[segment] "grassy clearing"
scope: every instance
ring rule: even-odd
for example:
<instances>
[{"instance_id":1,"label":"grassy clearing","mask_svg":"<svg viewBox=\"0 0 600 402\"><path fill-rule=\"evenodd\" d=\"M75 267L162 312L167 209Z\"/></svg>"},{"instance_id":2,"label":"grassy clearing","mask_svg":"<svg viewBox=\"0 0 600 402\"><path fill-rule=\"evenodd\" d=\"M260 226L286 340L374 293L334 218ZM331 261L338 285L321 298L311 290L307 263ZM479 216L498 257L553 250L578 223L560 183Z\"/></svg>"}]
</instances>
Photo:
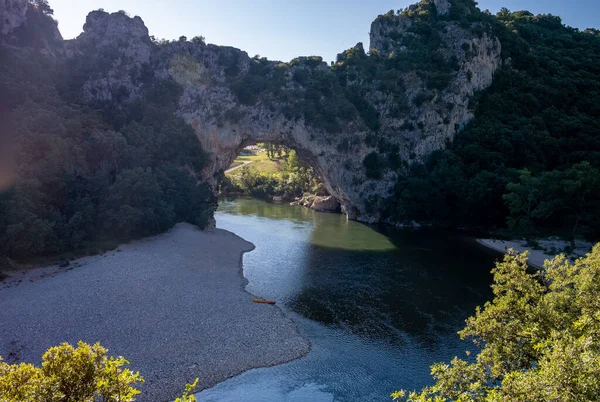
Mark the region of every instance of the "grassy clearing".
<instances>
[{"instance_id":1,"label":"grassy clearing","mask_svg":"<svg viewBox=\"0 0 600 402\"><path fill-rule=\"evenodd\" d=\"M280 172L283 168L284 162L280 161L272 161L269 160L265 161L261 161L250 164L254 168L260 173L266 173L268 174Z\"/></svg>"},{"instance_id":2,"label":"grassy clearing","mask_svg":"<svg viewBox=\"0 0 600 402\"><path fill-rule=\"evenodd\" d=\"M236 163L240 164L244 162L250 161L253 162L269 160L267 153L263 151L264 152L259 152L255 154L245 155L240 155L235 159L233 163L235 164Z\"/></svg>"},{"instance_id":3,"label":"grassy clearing","mask_svg":"<svg viewBox=\"0 0 600 402\"><path fill-rule=\"evenodd\" d=\"M228 169L231 169L239 166L243 164L243 162L240 162L234 161L229 167Z\"/></svg>"},{"instance_id":4,"label":"grassy clearing","mask_svg":"<svg viewBox=\"0 0 600 402\"><path fill-rule=\"evenodd\" d=\"M238 166L246 162L252 162L249 166L256 170L260 173L266 173L268 174L280 172L284 168L285 161L283 158L276 160L270 160L267 155L267 153L263 151L253 155L241 155L236 158L230 167L231 168ZM239 169L230 173L232 175L240 175L243 169Z\"/></svg>"}]
</instances>

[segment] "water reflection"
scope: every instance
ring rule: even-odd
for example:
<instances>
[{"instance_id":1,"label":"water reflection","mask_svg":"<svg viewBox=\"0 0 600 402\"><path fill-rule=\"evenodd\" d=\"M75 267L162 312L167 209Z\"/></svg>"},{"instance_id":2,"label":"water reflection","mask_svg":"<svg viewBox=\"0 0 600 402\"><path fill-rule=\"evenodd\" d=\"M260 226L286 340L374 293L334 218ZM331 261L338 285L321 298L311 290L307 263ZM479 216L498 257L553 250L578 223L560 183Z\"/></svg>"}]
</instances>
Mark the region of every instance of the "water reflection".
<instances>
[{"instance_id":1,"label":"water reflection","mask_svg":"<svg viewBox=\"0 0 600 402\"><path fill-rule=\"evenodd\" d=\"M269 203L250 198L236 200L222 200L219 206L220 216L227 214L239 215L276 220L286 220L297 225L294 229L304 229L308 228L311 230L308 242L313 245L317 246L347 250L376 251L387 251L396 248L386 236L375 231L371 227L352 221L348 221L343 214L334 214L320 213L310 209L301 207L291 207L285 204L277 203ZM280 234L286 236L297 237L295 233L286 232Z\"/></svg>"},{"instance_id":2,"label":"water reflection","mask_svg":"<svg viewBox=\"0 0 600 402\"><path fill-rule=\"evenodd\" d=\"M456 334L477 304L482 304L489 296L490 270L494 258L475 246L473 242L449 233L430 231L398 231L388 227L375 227L347 221L340 215L318 213L304 208L251 200L239 200L234 202L222 202L217 217L217 226L232 231L255 244L257 248L244 256L244 274L249 281L247 288L253 294L275 300L297 322L302 333L312 341L313 349L305 358L280 366L249 371L198 395L200 401L389 401L389 393L398 388L414 389L430 384L429 365L436 361L446 361L466 350Z\"/></svg>"}]
</instances>

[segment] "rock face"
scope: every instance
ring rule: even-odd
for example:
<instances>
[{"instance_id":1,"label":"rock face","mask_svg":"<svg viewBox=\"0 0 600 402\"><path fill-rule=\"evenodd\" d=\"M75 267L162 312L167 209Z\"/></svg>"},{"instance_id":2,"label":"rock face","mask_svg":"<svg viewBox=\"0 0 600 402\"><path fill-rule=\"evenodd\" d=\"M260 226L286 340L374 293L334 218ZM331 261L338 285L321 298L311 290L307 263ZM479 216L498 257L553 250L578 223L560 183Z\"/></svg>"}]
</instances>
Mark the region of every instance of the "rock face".
<instances>
[{"instance_id":1,"label":"rock face","mask_svg":"<svg viewBox=\"0 0 600 402\"><path fill-rule=\"evenodd\" d=\"M500 62L501 43L489 33L491 28L473 23L469 29L447 17L452 5L451 0L425 0L400 15L392 14L378 17L371 26L369 54L365 53L362 44L339 55L336 65L329 66L317 57L299 58L285 64L251 57L236 48L207 45L201 40L160 43L151 40L143 21L138 17L131 18L123 13L91 12L86 21L83 34L65 45L70 64L84 67L74 72L81 81L81 99L91 104L101 104L125 110L135 101L143 101L148 83L158 80L175 81L182 89L177 114L192 125L203 148L210 155L210 164L201 175L216 188L220 173L226 169L244 147L259 142L280 143L292 148L320 174L329 193L338 201L349 218L369 222L381 221L382 201L391 194L399 172L436 150L444 147L473 117L468 105L475 91L487 89ZM426 30L413 14L414 10L431 13L434 24ZM428 63L425 67L415 62L425 57ZM1 0L5 6L16 0Z\"/></svg>"},{"instance_id":2,"label":"rock face","mask_svg":"<svg viewBox=\"0 0 600 402\"><path fill-rule=\"evenodd\" d=\"M428 86L415 70L401 74L406 87L406 93L410 103L410 119L389 118L382 122L382 129L391 132L394 137L402 139L403 148L416 155L418 160L436 150L444 148L446 142L451 140L474 116L467 105L476 91L485 89L491 85L494 73L501 64L501 45L498 39L485 32L479 37L470 30L462 28L457 24L451 22L444 25L443 43L438 52L446 60L455 58L457 67L447 87L442 90L433 91L423 90ZM373 22L371 29L371 52L376 51L385 57L395 54L407 53L409 49L404 44L406 38L415 35L411 30L414 23L408 16L401 15L388 18L380 18ZM432 98L421 103L418 99L422 95ZM440 0L435 3L447 4L447 0ZM445 6L437 9L448 11ZM391 98L384 101L391 102Z\"/></svg>"},{"instance_id":3,"label":"rock face","mask_svg":"<svg viewBox=\"0 0 600 402\"><path fill-rule=\"evenodd\" d=\"M438 16L446 15L450 11L451 5L449 0L434 0L433 2L436 8L436 9Z\"/></svg>"},{"instance_id":4,"label":"rock face","mask_svg":"<svg viewBox=\"0 0 600 402\"><path fill-rule=\"evenodd\" d=\"M0 34L5 35L9 34L24 23L25 23L28 4L27 0L0 0Z\"/></svg>"},{"instance_id":5,"label":"rock face","mask_svg":"<svg viewBox=\"0 0 600 402\"><path fill-rule=\"evenodd\" d=\"M45 49L47 54L52 52L55 57L57 55L49 49L55 50L62 47L63 39L58 29L56 21L51 18L44 18L53 12L47 4L34 2L27 0L0 0L0 44L6 44L18 47L31 47L39 49Z\"/></svg>"},{"instance_id":6,"label":"rock face","mask_svg":"<svg viewBox=\"0 0 600 402\"><path fill-rule=\"evenodd\" d=\"M339 203L335 197L331 196L318 196L310 194L311 195L306 195L301 199L297 201L291 203L291 205L296 206L302 206L313 209L320 212L339 212L341 207Z\"/></svg>"},{"instance_id":7,"label":"rock face","mask_svg":"<svg viewBox=\"0 0 600 402\"><path fill-rule=\"evenodd\" d=\"M148 65L154 47L149 37L148 30L140 17L131 18L122 12L110 14L99 10L90 13L87 17L83 32L75 41L75 55L81 57L92 57L100 59L108 64L102 73L91 77L83 84L82 93L84 100L91 102L131 102L139 98L143 89L140 79L144 66ZM93 48L93 55L88 54Z\"/></svg>"}]
</instances>

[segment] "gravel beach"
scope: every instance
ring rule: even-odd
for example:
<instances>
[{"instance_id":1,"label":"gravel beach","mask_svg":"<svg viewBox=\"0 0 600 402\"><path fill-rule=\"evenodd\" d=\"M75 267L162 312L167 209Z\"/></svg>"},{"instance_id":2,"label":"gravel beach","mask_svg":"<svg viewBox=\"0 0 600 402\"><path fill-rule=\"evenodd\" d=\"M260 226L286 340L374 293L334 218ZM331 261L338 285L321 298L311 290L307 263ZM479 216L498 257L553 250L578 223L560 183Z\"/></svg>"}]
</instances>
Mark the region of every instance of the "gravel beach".
<instances>
[{"instance_id":1,"label":"gravel beach","mask_svg":"<svg viewBox=\"0 0 600 402\"><path fill-rule=\"evenodd\" d=\"M249 369L283 363L303 356L311 349L308 341L301 337L294 323L276 306L252 303L250 294L243 290L246 283L241 271L241 255L253 249L252 244L225 230L200 231L191 225L179 224L168 233L122 246L117 250L101 255L78 260L80 266L58 273L56 267L40 268L17 285L0 287L0 355L8 362L29 362L38 364L45 349L66 341L74 344L80 340L90 343L100 342L113 355L124 355L131 363L130 369L141 371L146 381L141 388L140 401L169 401L180 395L186 384L199 377L199 389L206 388Z\"/></svg>"},{"instance_id":2,"label":"gravel beach","mask_svg":"<svg viewBox=\"0 0 600 402\"><path fill-rule=\"evenodd\" d=\"M535 249L529 246L525 240L516 240L508 241L492 239L477 239L477 242L489 248L502 253L506 253L511 248L520 253L529 251L528 264L537 269L544 269L544 261L553 259L555 255L563 253L563 251L570 243L566 241L556 240L537 240L542 249ZM583 257L592 250L593 243L581 241L576 241L576 248L570 257L574 258Z\"/></svg>"}]
</instances>

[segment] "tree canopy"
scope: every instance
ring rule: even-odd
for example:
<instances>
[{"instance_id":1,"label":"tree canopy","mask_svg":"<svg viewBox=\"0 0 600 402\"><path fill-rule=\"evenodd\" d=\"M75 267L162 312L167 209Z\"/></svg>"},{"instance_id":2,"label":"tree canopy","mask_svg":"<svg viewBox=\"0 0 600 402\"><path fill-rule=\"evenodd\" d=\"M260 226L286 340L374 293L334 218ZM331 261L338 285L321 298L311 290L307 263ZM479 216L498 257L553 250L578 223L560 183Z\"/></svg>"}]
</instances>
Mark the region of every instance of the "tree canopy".
<instances>
[{"instance_id":1,"label":"tree canopy","mask_svg":"<svg viewBox=\"0 0 600 402\"><path fill-rule=\"evenodd\" d=\"M418 392L399 391L391 395L394 399L415 402L470 401L551 401L564 402L597 400L600 393L600 243L587 256L571 263L562 255L545 262L545 270L534 273L528 272L527 253L506 256L503 262L499 262L494 270L493 299L466 321L468 325L459 333L462 339L471 339L476 353L463 358L455 357L450 364L439 363L432 366L432 374L437 383Z\"/></svg>"},{"instance_id":2,"label":"tree canopy","mask_svg":"<svg viewBox=\"0 0 600 402\"><path fill-rule=\"evenodd\" d=\"M473 226L487 228L510 226L526 232L597 238L599 234L600 196L593 179L600 166L600 39L596 29L582 31L563 25L559 17L548 15L537 15L524 11L511 12L503 8L496 16L481 14L492 26L494 34L501 40L503 65L496 73L491 87L476 96L472 103L475 117L445 150L435 152L422 163L415 163L407 170L401 169L394 194L382 205L385 216L395 221L413 220L450 226ZM532 215L524 216L516 197L535 182L539 182L536 190L528 193ZM529 178L524 182L525 169Z\"/></svg>"},{"instance_id":3,"label":"tree canopy","mask_svg":"<svg viewBox=\"0 0 600 402\"><path fill-rule=\"evenodd\" d=\"M43 355L41 368L27 363L13 364L4 363L0 356L0 399L4 402L21 402L25 401L48 402L132 402L140 392L137 386L145 382L139 372L133 372L124 366L130 365L126 358L108 356L108 350L98 343L90 345L80 341L76 347L66 343L51 348ZM174 402L195 402L196 400L192 392L198 384L198 378L194 383L186 385L186 391Z\"/></svg>"},{"instance_id":4,"label":"tree canopy","mask_svg":"<svg viewBox=\"0 0 600 402\"><path fill-rule=\"evenodd\" d=\"M95 250L97 244L126 240L159 233L182 221L203 227L210 222L216 203L208 184L199 182L199 175L207 160L192 127L174 113L182 89L174 82L146 77L145 88L147 92L145 100L120 108L98 105L85 106L70 89L73 78L69 66L45 56L44 52L32 48L25 58L11 47L1 47L0 52L0 116L3 122L2 145L10 146L10 187L2 188L0 194L0 265L5 257L16 259L57 254L73 250ZM50 15L37 16L53 22ZM71 64L86 63L82 60Z\"/></svg>"}]
</instances>

